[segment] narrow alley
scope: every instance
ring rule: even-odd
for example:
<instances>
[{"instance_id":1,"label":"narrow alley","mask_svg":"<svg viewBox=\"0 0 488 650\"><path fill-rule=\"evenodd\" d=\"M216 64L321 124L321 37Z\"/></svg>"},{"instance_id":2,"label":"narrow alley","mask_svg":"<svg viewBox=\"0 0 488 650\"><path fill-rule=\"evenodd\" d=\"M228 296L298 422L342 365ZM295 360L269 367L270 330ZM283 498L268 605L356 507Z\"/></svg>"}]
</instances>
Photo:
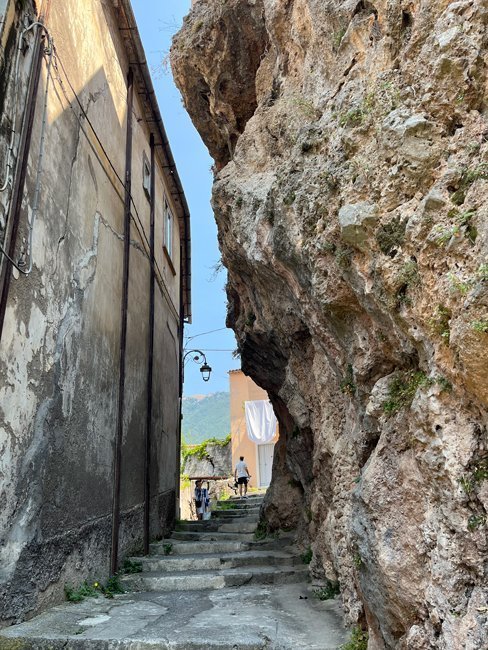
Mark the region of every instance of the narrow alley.
<instances>
[{"instance_id":1,"label":"narrow alley","mask_svg":"<svg viewBox=\"0 0 488 650\"><path fill-rule=\"evenodd\" d=\"M338 600L319 601L307 581L308 569L292 544L291 536L257 541L254 536L263 496L250 496L246 499L233 498L218 503L210 521L179 522L175 532L168 538L152 544L150 556L130 558L129 567L137 572L123 576L122 583L127 592L108 601L100 595L78 604L60 605L33 620L0 633L0 647L5 650L60 650L66 648L77 650L151 650L155 648L178 650L259 650L263 649L334 650L346 639Z\"/></svg>"}]
</instances>

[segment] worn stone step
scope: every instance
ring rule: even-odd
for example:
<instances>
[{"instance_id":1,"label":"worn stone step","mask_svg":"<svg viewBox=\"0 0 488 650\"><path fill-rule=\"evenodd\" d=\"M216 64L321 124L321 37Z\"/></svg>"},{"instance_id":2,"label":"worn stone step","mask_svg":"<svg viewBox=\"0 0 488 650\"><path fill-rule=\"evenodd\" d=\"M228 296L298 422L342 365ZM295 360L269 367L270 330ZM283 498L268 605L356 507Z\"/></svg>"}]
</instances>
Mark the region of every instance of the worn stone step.
<instances>
[{"instance_id":1,"label":"worn stone step","mask_svg":"<svg viewBox=\"0 0 488 650\"><path fill-rule=\"evenodd\" d=\"M227 506L230 509L235 509L235 510L251 508L260 508L262 504L263 500L241 499L237 499L235 500L217 501L217 507L221 507L223 505L224 509L226 508L226 504L231 504Z\"/></svg>"},{"instance_id":2,"label":"worn stone step","mask_svg":"<svg viewBox=\"0 0 488 650\"><path fill-rule=\"evenodd\" d=\"M260 509L258 508L249 508L245 509L225 510L218 509L212 510L211 514L212 518L237 518L249 516L254 516L259 517Z\"/></svg>"},{"instance_id":3,"label":"worn stone step","mask_svg":"<svg viewBox=\"0 0 488 650\"><path fill-rule=\"evenodd\" d=\"M183 521L179 522L176 531L196 531L201 532L216 531L229 524L237 526L238 524L251 525L255 527L258 521L258 517L246 517L231 518L229 519L221 519L217 518L206 521Z\"/></svg>"},{"instance_id":4,"label":"worn stone step","mask_svg":"<svg viewBox=\"0 0 488 650\"><path fill-rule=\"evenodd\" d=\"M191 556L187 555L155 556L131 558L133 562L141 562L144 571L158 571L165 572L188 571L216 570L252 566L261 566L265 565L274 566L294 566L303 564L300 557L283 551L264 550L240 551L225 553L208 553Z\"/></svg>"},{"instance_id":5,"label":"worn stone step","mask_svg":"<svg viewBox=\"0 0 488 650\"><path fill-rule=\"evenodd\" d=\"M192 520L194 521L180 521L177 525L175 529L177 531L181 531L208 532L217 531L220 524L218 520L214 520L202 521Z\"/></svg>"},{"instance_id":6,"label":"worn stone step","mask_svg":"<svg viewBox=\"0 0 488 650\"><path fill-rule=\"evenodd\" d=\"M181 531L174 531L168 541L177 540L200 541L214 541L229 540L249 542L254 540L254 535L250 533L228 532L222 532L218 531L214 532L203 532Z\"/></svg>"},{"instance_id":7,"label":"worn stone step","mask_svg":"<svg viewBox=\"0 0 488 650\"><path fill-rule=\"evenodd\" d=\"M226 540L218 541L192 541L170 540L156 543L150 545L150 555L164 555L167 557L175 555L205 554L212 553L226 553L249 550L250 546L249 542L231 541ZM172 547L169 550L168 546ZM164 548L166 547L167 554Z\"/></svg>"},{"instance_id":8,"label":"worn stone step","mask_svg":"<svg viewBox=\"0 0 488 650\"><path fill-rule=\"evenodd\" d=\"M257 520L248 521L242 520L238 520L219 524L218 528L218 532L239 533L254 533L256 529L257 525Z\"/></svg>"},{"instance_id":9,"label":"worn stone step","mask_svg":"<svg viewBox=\"0 0 488 650\"><path fill-rule=\"evenodd\" d=\"M238 496L230 497L230 499L221 499L225 502L230 503L262 503L264 500L264 494L258 494L254 495L248 494L247 497L240 497Z\"/></svg>"},{"instance_id":10,"label":"worn stone step","mask_svg":"<svg viewBox=\"0 0 488 650\"><path fill-rule=\"evenodd\" d=\"M241 650L261 650L265 647L286 650L337 650L347 639L348 635L342 625L339 599L320 601L310 597L309 585L301 583L291 583L286 585L254 585L203 592L182 591L157 594L153 592L125 594L110 600L103 598L90 598L79 604L67 603L53 608L39 616L19 625L0 630L0 650L231 650L237 646Z\"/></svg>"},{"instance_id":11,"label":"worn stone step","mask_svg":"<svg viewBox=\"0 0 488 650\"><path fill-rule=\"evenodd\" d=\"M253 567L226 569L215 571L186 572L186 571L173 573L157 571L123 576L122 581L124 587L136 591L154 591L163 592L189 590L218 589L254 584L272 585L286 584L304 581L308 575L308 568L303 566L284 566L280 567L259 566Z\"/></svg>"},{"instance_id":12,"label":"worn stone step","mask_svg":"<svg viewBox=\"0 0 488 650\"><path fill-rule=\"evenodd\" d=\"M213 517L211 521L215 521L223 523L229 523L233 521L255 522L259 522L259 513L253 513L249 514L246 510L246 513L240 516L226 517L221 517L217 516Z\"/></svg>"}]
</instances>

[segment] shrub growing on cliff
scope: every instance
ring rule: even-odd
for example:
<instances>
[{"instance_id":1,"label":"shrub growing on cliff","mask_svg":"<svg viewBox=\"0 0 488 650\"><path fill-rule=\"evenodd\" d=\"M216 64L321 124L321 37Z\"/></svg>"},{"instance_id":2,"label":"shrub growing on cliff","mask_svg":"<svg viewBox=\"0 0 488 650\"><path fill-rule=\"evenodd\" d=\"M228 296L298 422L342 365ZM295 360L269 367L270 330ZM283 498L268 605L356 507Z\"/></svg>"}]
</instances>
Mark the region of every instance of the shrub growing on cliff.
<instances>
[{"instance_id":1,"label":"shrub growing on cliff","mask_svg":"<svg viewBox=\"0 0 488 650\"><path fill-rule=\"evenodd\" d=\"M450 198L453 203L458 206L463 204L470 185L480 179L487 180L488 178L488 163L481 163L480 165L463 171L457 190L453 192Z\"/></svg>"},{"instance_id":2,"label":"shrub growing on cliff","mask_svg":"<svg viewBox=\"0 0 488 650\"><path fill-rule=\"evenodd\" d=\"M356 385L354 384L353 369L352 365L348 363L347 369L345 375L343 379L340 383L340 388L342 392L349 395L349 396L353 396L356 392Z\"/></svg>"},{"instance_id":3,"label":"shrub growing on cliff","mask_svg":"<svg viewBox=\"0 0 488 650\"><path fill-rule=\"evenodd\" d=\"M488 333L488 320L486 319L480 319L482 320L478 320L472 321L471 326L473 330L479 333Z\"/></svg>"},{"instance_id":4,"label":"shrub growing on cliff","mask_svg":"<svg viewBox=\"0 0 488 650\"><path fill-rule=\"evenodd\" d=\"M443 305L438 305L433 315L428 321L432 332L439 335L448 346L450 337L450 320L452 315L451 310Z\"/></svg>"},{"instance_id":5,"label":"shrub growing on cliff","mask_svg":"<svg viewBox=\"0 0 488 650\"><path fill-rule=\"evenodd\" d=\"M325 586L315 590L314 593L315 597L322 601L332 599L340 593L340 585L338 581L331 581L329 580Z\"/></svg>"},{"instance_id":6,"label":"shrub growing on cliff","mask_svg":"<svg viewBox=\"0 0 488 650\"><path fill-rule=\"evenodd\" d=\"M378 228L375 237L381 251L386 255L390 254L395 248L401 246L405 238L406 222L401 220L399 216L397 216L388 223Z\"/></svg>"},{"instance_id":7,"label":"shrub growing on cliff","mask_svg":"<svg viewBox=\"0 0 488 650\"><path fill-rule=\"evenodd\" d=\"M260 520L256 528L254 535L255 540L259 541L265 539L268 535L269 531L267 523L263 520Z\"/></svg>"},{"instance_id":8,"label":"shrub growing on cliff","mask_svg":"<svg viewBox=\"0 0 488 650\"><path fill-rule=\"evenodd\" d=\"M421 278L416 261L408 261L400 269L395 279L398 288L395 294L395 307L399 308L403 305L411 305L411 298L408 294L409 290L420 285L421 283Z\"/></svg>"},{"instance_id":9,"label":"shrub growing on cliff","mask_svg":"<svg viewBox=\"0 0 488 650\"><path fill-rule=\"evenodd\" d=\"M357 627L352 630L351 639L345 644L341 645L341 650L367 650L368 642L368 633L364 631L359 627Z\"/></svg>"},{"instance_id":10,"label":"shrub growing on cliff","mask_svg":"<svg viewBox=\"0 0 488 650\"><path fill-rule=\"evenodd\" d=\"M484 515L472 515L469 519L467 524L468 528L469 531L472 532L478 528L487 524L487 517Z\"/></svg>"},{"instance_id":11,"label":"shrub growing on cliff","mask_svg":"<svg viewBox=\"0 0 488 650\"><path fill-rule=\"evenodd\" d=\"M388 399L383 403L383 411L389 415L393 415L403 408L410 406L418 389L423 386L427 386L433 383L423 371L408 371L399 376L394 378L389 386Z\"/></svg>"},{"instance_id":12,"label":"shrub growing on cliff","mask_svg":"<svg viewBox=\"0 0 488 650\"><path fill-rule=\"evenodd\" d=\"M211 438L204 441L198 445L190 446L184 443L182 444L181 453L182 468L183 470L186 462L189 457L194 456L199 460L204 460L210 457L206 448L210 445L224 447L230 444L231 440L231 436L229 433L226 438L222 439Z\"/></svg>"},{"instance_id":13,"label":"shrub growing on cliff","mask_svg":"<svg viewBox=\"0 0 488 650\"><path fill-rule=\"evenodd\" d=\"M346 32L346 28L341 28L341 29L335 32L332 39L334 49L337 50L339 49L341 43L344 36Z\"/></svg>"},{"instance_id":14,"label":"shrub growing on cliff","mask_svg":"<svg viewBox=\"0 0 488 650\"><path fill-rule=\"evenodd\" d=\"M337 264L340 268L344 270L350 267L353 253L352 249L348 247L337 247L335 251L335 259Z\"/></svg>"}]
</instances>

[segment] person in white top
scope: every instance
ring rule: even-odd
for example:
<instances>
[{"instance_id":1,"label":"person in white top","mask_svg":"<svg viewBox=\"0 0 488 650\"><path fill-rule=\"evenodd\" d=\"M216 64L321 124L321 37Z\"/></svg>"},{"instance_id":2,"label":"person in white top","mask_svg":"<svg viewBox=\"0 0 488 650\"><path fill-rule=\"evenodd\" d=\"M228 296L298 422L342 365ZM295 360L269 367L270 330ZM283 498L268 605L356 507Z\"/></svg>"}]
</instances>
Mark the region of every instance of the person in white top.
<instances>
[{"instance_id":1,"label":"person in white top","mask_svg":"<svg viewBox=\"0 0 488 650\"><path fill-rule=\"evenodd\" d=\"M235 472L235 479L239 486L239 491L240 497L247 498L247 486L248 482L251 477L249 473L248 469L243 456L241 456L239 462L237 462ZM242 494L244 489L244 495Z\"/></svg>"}]
</instances>

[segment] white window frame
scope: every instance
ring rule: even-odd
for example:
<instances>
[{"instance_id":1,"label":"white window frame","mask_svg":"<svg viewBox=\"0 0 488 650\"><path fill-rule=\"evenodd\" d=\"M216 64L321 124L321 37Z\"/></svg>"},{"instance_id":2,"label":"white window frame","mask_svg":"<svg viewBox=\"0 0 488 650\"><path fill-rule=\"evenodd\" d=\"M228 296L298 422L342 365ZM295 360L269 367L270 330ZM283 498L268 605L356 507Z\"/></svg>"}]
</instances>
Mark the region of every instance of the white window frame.
<instances>
[{"instance_id":1,"label":"white window frame","mask_svg":"<svg viewBox=\"0 0 488 650\"><path fill-rule=\"evenodd\" d=\"M149 161L145 152L143 152L142 178L142 182L143 188L148 198L150 198L151 180L151 166Z\"/></svg>"},{"instance_id":2,"label":"white window frame","mask_svg":"<svg viewBox=\"0 0 488 650\"><path fill-rule=\"evenodd\" d=\"M164 204L164 237L163 244L166 251L171 261L173 260L173 236L174 220L173 215L168 203L167 199L165 197Z\"/></svg>"}]
</instances>

